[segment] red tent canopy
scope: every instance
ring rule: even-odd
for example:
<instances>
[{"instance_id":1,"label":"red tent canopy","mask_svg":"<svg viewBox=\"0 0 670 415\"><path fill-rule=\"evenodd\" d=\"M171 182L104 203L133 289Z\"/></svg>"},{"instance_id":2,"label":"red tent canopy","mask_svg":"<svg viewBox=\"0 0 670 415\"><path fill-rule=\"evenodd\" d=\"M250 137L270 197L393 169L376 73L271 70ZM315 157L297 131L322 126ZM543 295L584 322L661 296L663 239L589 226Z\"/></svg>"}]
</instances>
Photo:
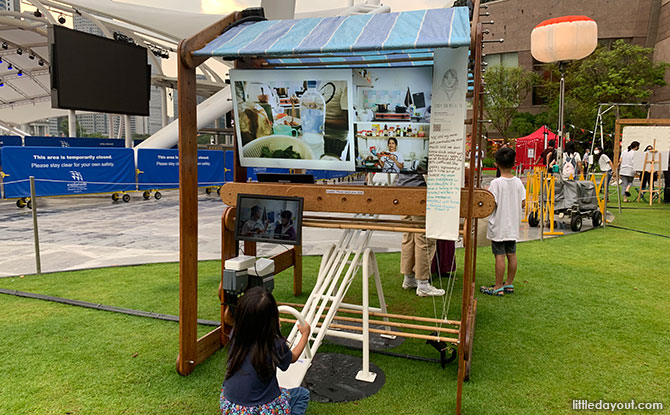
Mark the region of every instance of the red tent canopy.
<instances>
[{"instance_id":1,"label":"red tent canopy","mask_svg":"<svg viewBox=\"0 0 670 415\"><path fill-rule=\"evenodd\" d=\"M545 148L545 140L544 133L547 132L547 141L552 140L556 140L557 135L555 134L545 126L541 126L538 130L527 136L518 138L515 140L516 146L516 164L523 169L521 170L530 169L537 165L543 165L543 163L535 164L535 162Z\"/></svg>"}]
</instances>

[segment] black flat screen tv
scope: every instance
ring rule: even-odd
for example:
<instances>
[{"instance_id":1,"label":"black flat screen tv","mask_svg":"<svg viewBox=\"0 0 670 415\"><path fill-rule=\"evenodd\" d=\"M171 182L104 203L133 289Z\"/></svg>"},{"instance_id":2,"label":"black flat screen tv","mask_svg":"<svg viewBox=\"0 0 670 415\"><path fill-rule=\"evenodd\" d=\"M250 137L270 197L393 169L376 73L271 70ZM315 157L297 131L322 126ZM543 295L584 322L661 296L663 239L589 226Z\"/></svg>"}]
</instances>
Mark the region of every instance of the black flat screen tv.
<instances>
[{"instance_id":1,"label":"black flat screen tv","mask_svg":"<svg viewBox=\"0 0 670 415\"><path fill-rule=\"evenodd\" d=\"M50 70L52 107L56 108L133 115L149 116L149 109L151 68L147 63L147 49L126 42L109 39L55 25L48 28L50 51Z\"/></svg>"},{"instance_id":2,"label":"black flat screen tv","mask_svg":"<svg viewBox=\"0 0 670 415\"><path fill-rule=\"evenodd\" d=\"M236 210L235 239L240 240L281 244L300 245L301 241L303 198L297 197L287 197L244 194L238 194Z\"/></svg>"},{"instance_id":3,"label":"black flat screen tv","mask_svg":"<svg viewBox=\"0 0 670 415\"><path fill-rule=\"evenodd\" d=\"M314 176L311 174L285 173L256 173L258 182L266 182L289 183L293 183L314 184Z\"/></svg>"}]
</instances>

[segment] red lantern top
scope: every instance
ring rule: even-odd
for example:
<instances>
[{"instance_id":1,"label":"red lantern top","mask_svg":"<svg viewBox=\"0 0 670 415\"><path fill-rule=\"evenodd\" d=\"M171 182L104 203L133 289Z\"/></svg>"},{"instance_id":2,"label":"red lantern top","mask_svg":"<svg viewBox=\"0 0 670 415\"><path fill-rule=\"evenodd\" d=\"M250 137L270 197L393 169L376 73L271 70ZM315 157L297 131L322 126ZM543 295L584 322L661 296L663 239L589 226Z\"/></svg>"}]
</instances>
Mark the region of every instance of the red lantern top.
<instances>
[{"instance_id":1,"label":"red lantern top","mask_svg":"<svg viewBox=\"0 0 670 415\"><path fill-rule=\"evenodd\" d=\"M535 28L537 28L554 24L566 22L589 21L595 22L594 20L586 16L576 15L574 16L566 16L558 17L546 20L538 24Z\"/></svg>"}]
</instances>

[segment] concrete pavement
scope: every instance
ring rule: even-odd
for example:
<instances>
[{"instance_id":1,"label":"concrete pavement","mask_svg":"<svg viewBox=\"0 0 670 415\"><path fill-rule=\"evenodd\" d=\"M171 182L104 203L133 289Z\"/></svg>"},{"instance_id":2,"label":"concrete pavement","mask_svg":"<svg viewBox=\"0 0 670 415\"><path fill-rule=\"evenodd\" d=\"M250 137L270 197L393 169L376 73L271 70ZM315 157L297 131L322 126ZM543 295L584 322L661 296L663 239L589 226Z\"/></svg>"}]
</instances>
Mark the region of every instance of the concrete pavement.
<instances>
[{"instance_id":1,"label":"concrete pavement","mask_svg":"<svg viewBox=\"0 0 670 415\"><path fill-rule=\"evenodd\" d=\"M43 272L63 271L98 267L178 261L179 234L178 229L178 191L166 189L161 200L143 200L141 193L133 193L131 203L112 202L110 196L55 197L38 199L38 224ZM0 243L2 255L0 259L0 277L35 273L36 267L31 212L28 208L18 209L14 200L0 200ZM198 231L200 260L220 259L220 238L221 216L225 207L216 194L208 195L201 191L199 199ZM304 227L303 232L303 251L305 255L322 254L330 245L338 240L342 231ZM377 231L373 236L371 246L375 252L399 252L402 234ZM521 240L539 239L539 229L522 224ZM259 244L259 255L271 255L285 249L280 246L268 244ZM590 229L590 221L585 219L583 229Z\"/></svg>"}]
</instances>

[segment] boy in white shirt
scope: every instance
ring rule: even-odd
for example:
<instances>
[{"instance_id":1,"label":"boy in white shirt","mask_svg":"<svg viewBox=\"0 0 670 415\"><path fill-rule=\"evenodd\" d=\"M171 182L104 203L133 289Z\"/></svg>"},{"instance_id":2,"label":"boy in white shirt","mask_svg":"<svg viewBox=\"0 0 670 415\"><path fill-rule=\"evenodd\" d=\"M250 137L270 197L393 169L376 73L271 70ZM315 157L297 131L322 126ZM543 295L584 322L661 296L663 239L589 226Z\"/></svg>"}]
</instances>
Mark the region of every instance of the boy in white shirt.
<instances>
[{"instance_id":1,"label":"boy in white shirt","mask_svg":"<svg viewBox=\"0 0 670 415\"><path fill-rule=\"evenodd\" d=\"M514 176L515 151L510 148L502 148L495 153L496 165L501 172L501 176L493 180L489 187L489 191L493 194L496 204L494 211L489 217L487 238L492 241L492 251L495 257L495 284L491 286L481 286L480 291L485 294L496 296L504 296L505 293L510 294L514 293L513 283L517 268L516 243L519 236L519 229L523 208L525 204L525 189L520 179ZM505 258L507 258L507 280L503 283L505 270Z\"/></svg>"}]
</instances>

